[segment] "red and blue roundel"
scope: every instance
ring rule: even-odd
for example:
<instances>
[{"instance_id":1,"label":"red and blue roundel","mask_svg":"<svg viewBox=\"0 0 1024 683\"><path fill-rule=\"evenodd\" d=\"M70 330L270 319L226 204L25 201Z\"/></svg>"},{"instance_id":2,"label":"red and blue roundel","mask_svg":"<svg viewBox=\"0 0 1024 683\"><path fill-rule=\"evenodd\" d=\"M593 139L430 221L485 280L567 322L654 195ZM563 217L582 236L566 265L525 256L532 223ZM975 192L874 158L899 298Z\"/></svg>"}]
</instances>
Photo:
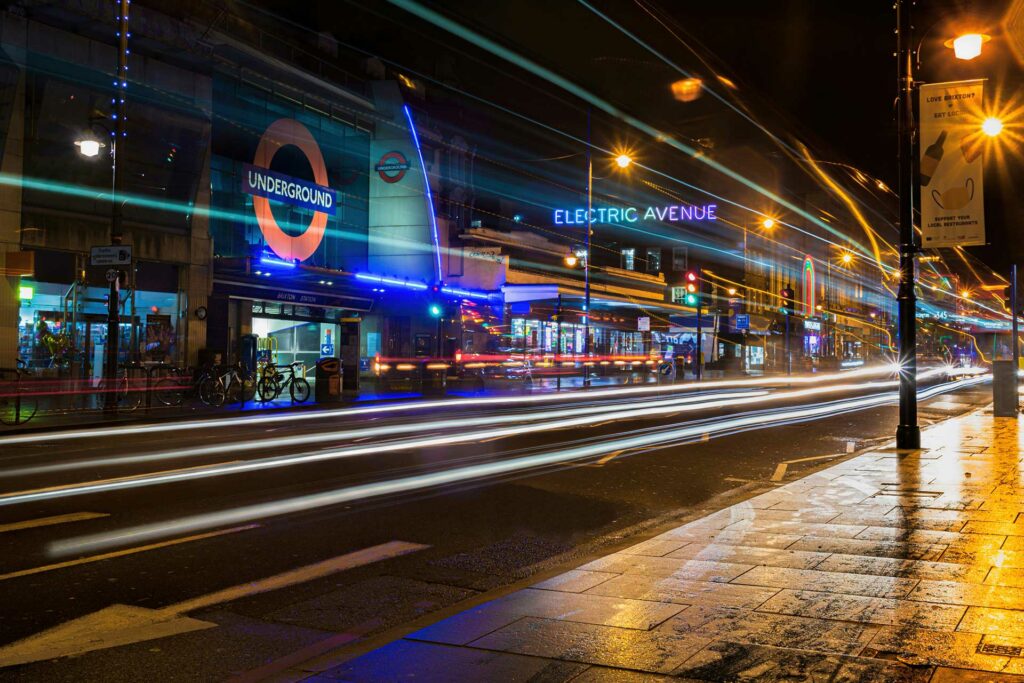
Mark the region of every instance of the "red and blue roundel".
<instances>
[{"instance_id":1,"label":"red and blue roundel","mask_svg":"<svg viewBox=\"0 0 1024 683\"><path fill-rule=\"evenodd\" d=\"M391 151L384 154L375 166L375 170L383 181L389 183L397 183L403 178L411 166L406 156L399 151Z\"/></svg>"}]
</instances>

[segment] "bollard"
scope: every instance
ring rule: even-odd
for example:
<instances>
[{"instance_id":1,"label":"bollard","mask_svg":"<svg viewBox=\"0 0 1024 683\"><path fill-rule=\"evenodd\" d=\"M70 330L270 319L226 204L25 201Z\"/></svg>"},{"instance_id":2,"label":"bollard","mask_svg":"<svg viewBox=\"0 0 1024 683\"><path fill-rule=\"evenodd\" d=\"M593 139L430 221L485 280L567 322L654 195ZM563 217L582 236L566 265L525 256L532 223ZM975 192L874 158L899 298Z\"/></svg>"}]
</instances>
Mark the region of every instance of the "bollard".
<instances>
[{"instance_id":1,"label":"bollard","mask_svg":"<svg viewBox=\"0 0 1024 683\"><path fill-rule=\"evenodd\" d=\"M1018 391L1016 371L1013 361L1007 360L997 360L992 362L993 370L993 414L997 417L1016 417L1018 410Z\"/></svg>"}]
</instances>

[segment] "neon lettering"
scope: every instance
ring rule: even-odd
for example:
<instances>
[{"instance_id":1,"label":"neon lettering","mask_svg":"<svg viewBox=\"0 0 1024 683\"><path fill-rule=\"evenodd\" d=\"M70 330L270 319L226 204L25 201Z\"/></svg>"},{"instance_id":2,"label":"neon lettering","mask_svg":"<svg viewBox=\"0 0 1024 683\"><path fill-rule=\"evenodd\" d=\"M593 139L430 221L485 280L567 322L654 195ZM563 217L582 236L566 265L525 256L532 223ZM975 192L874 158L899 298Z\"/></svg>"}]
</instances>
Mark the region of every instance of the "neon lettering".
<instances>
[{"instance_id":1,"label":"neon lettering","mask_svg":"<svg viewBox=\"0 0 1024 683\"><path fill-rule=\"evenodd\" d=\"M561 216L565 211L557 208L554 212L554 222L557 226L563 224L563 219L562 221Z\"/></svg>"},{"instance_id":2,"label":"neon lettering","mask_svg":"<svg viewBox=\"0 0 1024 683\"><path fill-rule=\"evenodd\" d=\"M637 211L636 207L630 207L624 210L624 215L625 219L630 222L635 222L638 220ZM632 217L630 216L630 212L632 212Z\"/></svg>"}]
</instances>

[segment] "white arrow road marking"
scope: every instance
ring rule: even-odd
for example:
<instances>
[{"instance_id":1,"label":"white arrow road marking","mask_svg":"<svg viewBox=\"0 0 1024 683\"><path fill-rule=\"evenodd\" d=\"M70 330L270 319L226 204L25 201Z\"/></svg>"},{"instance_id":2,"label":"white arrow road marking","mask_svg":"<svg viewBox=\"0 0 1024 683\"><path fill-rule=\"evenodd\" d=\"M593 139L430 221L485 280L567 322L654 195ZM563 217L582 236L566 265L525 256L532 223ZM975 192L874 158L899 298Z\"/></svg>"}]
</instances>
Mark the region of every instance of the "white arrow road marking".
<instances>
[{"instance_id":1,"label":"white arrow road marking","mask_svg":"<svg viewBox=\"0 0 1024 683\"><path fill-rule=\"evenodd\" d=\"M6 524L0 524L0 533L8 532L73 522L90 520L109 516L109 513L78 512L41 518Z\"/></svg>"},{"instance_id":2,"label":"white arrow road marking","mask_svg":"<svg viewBox=\"0 0 1024 683\"><path fill-rule=\"evenodd\" d=\"M0 648L0 667L10 666L74 655L215 627L215 623L198 620L185 616L187 612L257 594L325 577L338 572L422 550L430 546L399 541L392 541L285 572L263 579L229 588L157 609L116 604Z\"/></svg>"}]
</instances>

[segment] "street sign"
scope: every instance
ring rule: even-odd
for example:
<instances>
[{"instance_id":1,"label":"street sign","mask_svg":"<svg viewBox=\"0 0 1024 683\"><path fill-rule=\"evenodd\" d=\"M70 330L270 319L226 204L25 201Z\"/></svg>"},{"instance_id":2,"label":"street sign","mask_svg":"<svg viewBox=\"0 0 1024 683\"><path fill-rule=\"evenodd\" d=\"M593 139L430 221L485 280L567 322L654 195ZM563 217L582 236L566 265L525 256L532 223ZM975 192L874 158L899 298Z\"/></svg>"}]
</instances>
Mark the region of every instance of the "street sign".
<instances>
[{"instance_id":1,"label":"street sign","mask_svg":"<svg viewBox=\"0 0 1024 683\"><path fill-rule=\"evenodd\" d=\"M735 317L734 328L738 330L749 330L750 326L750 318L749 314L737 314Z\"/></svg>"},{"instance_id":2,"label":"street sign","mask_svg":"<svg viewBox=\"0 0 1024 683\"><path fill-rule=\"evenodd\" d=\"M919 135L921 151L919 171L922 247L950 247L985 244L982 152L986 143L986 135L975 121L982 118L983 80L956 82L925 84L920 87L920 102Z\"/></svg>"},{"instance_id":3,"label":"street sign","mask_svg":"<svg viewBox=\"0 0 1024 683\"><path fill-rule=\"evenodd\" d=\"M650 331L650 317L645 316L643 317L638 317L637 321L638 327L638 331Z\"/></svg>"},{"instance_id":4,"label":"street sign","mask_svg":"<svg viewBox=\"0 0 1024 683\"><path fill-rule=\"evenodd\" d=\"M321 345L321 356L334 356L334 343L325 343Z\"/></svg>"},{"instance_id":5,"label":"street sign","mask_svg":"<svg viewBox=\"0 0 1024 683\"><path fill-rule=\"evenodd\" d=\"M91 248L91 266L115 266L130 265L132 261L132 247L129 245L113 245L109 246L95 246Z\"/></svg>"}]
</instances>

